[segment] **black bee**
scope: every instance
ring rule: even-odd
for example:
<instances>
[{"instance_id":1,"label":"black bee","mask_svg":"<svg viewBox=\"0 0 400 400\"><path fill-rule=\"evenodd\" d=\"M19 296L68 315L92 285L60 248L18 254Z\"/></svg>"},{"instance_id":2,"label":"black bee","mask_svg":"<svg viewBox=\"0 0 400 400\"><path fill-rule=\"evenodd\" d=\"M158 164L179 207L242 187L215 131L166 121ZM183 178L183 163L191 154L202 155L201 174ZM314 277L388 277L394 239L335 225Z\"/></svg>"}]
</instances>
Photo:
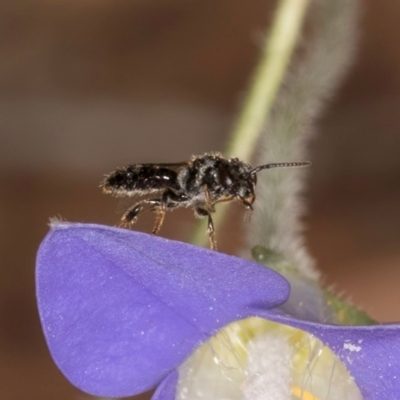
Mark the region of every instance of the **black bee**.
<instances>
[{"instance_id":1,"label":"black bee","mask_svg":"<svg viewBox=\"0 0 400 400\"><path fill-rule=\"evenodd\" d=\"M257 173L264 169L286 167L302 167L311 165L311 162L290 162L266 164L254 168L249 164L236 158L225 159L220 153L207 153L201 156L193 156L190 161L172 164L135 164L120 168L105 177L101 185L103 192L118 197L141 196L145 197L127 210L122 217L122 225L130 225L135 223L140 213L148 210L155 211L157 215L152 234L158 234L164 219L166 211L181 207L193 207L196 217L208 217L208 232L211 248L216 249L216 241L214 235L214 227L211 215L215 210L215 203L228 202L236 199L244 205L247 210L251 211L255 196L255 188L257 181Z\"/></svg>"}]
</instances>

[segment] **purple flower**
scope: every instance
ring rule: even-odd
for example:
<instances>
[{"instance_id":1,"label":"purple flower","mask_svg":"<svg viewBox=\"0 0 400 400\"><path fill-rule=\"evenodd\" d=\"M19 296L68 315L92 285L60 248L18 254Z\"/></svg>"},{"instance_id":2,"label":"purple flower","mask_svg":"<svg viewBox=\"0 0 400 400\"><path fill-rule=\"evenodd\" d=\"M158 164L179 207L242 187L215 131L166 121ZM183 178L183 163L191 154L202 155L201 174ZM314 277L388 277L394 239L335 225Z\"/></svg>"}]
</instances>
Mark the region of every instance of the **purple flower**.
<instances>
[{"instance_id":1,"label":"purple flower","mask_svg":"<svg viewBox=\"0 0 400 400\"><path fill-rule=\"evenodd\" d=\"M75 386L93 395L119 397L137 394L158 386L152 400L174 400L178 379L177 368L203 343L229 323L254 316L281 323L305 330L316 336L334 352L346 366L366 400L400 399L400 325L381 325L362 327L347 327L322 324L294 318L276 308L288 299L290 289L287 281L275 272L257 264L234 257L157 237L126 230L94 225L60 223L54 226L40 247L37 262L37 293L40 316L47 343L54 360L62 372Z\"/></svg>"}]
</instances>

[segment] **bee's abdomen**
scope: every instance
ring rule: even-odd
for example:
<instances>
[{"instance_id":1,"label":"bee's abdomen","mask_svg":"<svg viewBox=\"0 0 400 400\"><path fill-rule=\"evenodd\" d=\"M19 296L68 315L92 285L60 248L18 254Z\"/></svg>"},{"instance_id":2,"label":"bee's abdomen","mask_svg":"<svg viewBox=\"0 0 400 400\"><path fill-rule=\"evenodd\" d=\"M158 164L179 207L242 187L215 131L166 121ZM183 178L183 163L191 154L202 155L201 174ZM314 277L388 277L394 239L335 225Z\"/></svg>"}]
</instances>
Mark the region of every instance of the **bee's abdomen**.
<instances>
[{"instance_id":1,"label":"bee's abdomen","mask_svg":"<svg viewBox=\"0 0 400 400\"><path fill-rule=\"evenodd\" d=\"M102 183L103 191L117 196L131 196L141 192L162 190L168 187L176 188L177 184L177 173L174 171L168 168L156 166L149 164L145 164L141 165L133 165L118 169L106 177Z\"/></svg>"}]
</instances>

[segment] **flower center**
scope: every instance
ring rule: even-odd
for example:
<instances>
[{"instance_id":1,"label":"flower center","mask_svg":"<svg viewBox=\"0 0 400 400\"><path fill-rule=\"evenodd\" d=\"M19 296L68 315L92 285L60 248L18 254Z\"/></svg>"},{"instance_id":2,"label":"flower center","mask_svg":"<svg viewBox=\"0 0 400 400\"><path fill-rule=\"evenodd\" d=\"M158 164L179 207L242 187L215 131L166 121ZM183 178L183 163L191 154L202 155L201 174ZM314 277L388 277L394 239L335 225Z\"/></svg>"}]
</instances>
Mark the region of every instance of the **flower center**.
<instances>
[{"instance_id":1,"label":"flower center","mask_svg":"<svg viewBox=\"0 0 400 400\"><path fill-rule=\"evenodd\" d=\"M195 400L199 399L222 400L363 400L360 391L345 367L332 351L320 341L308 333L291 327L257 318L250 318L230 324L221 330L212 338L196 350L179 369L179 381L175 400Z\"/></svg>"}]
</instances>

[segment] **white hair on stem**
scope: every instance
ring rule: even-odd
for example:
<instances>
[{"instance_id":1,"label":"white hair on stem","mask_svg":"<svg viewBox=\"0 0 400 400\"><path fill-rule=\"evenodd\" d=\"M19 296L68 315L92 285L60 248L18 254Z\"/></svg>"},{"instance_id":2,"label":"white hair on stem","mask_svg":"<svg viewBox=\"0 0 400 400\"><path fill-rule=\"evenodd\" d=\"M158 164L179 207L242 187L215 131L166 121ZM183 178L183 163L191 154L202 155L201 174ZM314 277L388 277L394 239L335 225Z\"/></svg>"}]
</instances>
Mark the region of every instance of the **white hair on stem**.
<instances>
[{"instance_id":1,"label":"white hair on stem","mask_svg":"<svg viewBox=\"0 0 400 400\"><path fill-rule=\"evenodd\" d=\"M254 165L276 162L304 161L310 159L305 148L314 130L313 123L320 114L324 104L333 94L344 76L353 58L357 40L358 0L316 0L312 3L309 13L311 28L311 37L303 41L298 53L298 61L291 66L276 100L270 119L258 143L258 151ZM319 275L314 266L314 261L305 248L300 218L305 210L300 194L304 187L305 174L309 171L302 169L275 169L271 171L261 171L258 175L257 194L252 221L249 225L248 242L250 246L260 245L281 255L306 278L318 279Z\"/></svg>"}]
</instances>

